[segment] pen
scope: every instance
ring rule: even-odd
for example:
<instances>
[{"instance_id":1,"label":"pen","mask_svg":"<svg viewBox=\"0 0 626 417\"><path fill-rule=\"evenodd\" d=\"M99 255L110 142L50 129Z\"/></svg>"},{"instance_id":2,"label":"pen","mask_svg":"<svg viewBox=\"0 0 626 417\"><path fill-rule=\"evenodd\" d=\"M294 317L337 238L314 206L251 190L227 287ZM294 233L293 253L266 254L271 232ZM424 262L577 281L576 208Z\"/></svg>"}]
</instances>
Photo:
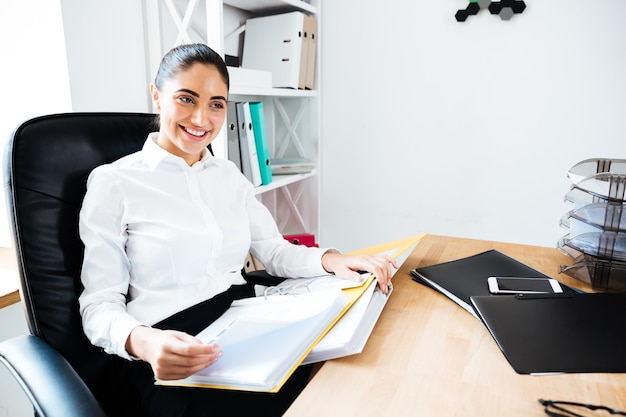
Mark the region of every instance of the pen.
<instances>
[{"instance_id":1,"label":"pen","mask_svg":"<svg viewBox=\"0 0 626 417\"><path fill-rule=\"evenodd\" d=\"M515 294L515 298L520 300L537 299L545 299L566 298L573 298L574 296L573 294L565 293L556 294L542 293L538 293L536 294Z\"/></svg>"}]
</instances>

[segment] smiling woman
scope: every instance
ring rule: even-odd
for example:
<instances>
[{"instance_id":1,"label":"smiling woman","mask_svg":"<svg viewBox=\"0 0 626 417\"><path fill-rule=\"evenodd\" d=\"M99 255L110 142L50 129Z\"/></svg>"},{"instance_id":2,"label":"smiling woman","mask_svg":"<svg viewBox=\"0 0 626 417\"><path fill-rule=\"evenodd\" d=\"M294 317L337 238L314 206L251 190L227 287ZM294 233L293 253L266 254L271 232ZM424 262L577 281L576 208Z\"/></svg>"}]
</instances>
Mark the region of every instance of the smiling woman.
<instances>
[{"instance_id":1,"label":"smiling woman","mask_svg":"<svg viewBox=\"0 0 626 417\"><path fill-rule=\"evenodd\" d=\"M223 59L205 44L179 45L166 54L150 91L160 117L158 131L149 134L141 150L111 163L99 166L91 172L80 214L79 231L85 248L81 274L84 290L79 298L84 332L91 342L110 354L110 380L103 381L101 391L93 390L98 398L116 398L114 405L102 400L106 408L123 407L133 415L167 416L252 415L262 409L265 416L280 416L308 381L310 367L299 368L277 394L155 386L154 379L168 380L183 379L220 361L223 352L217 343L207 344L192 336L226 311L234 300L253 296L253 286L247 282L243 267L248 252L260 261L270 275L291 278L311 277L329 273L348 279L360 278L357 269L373 272L384 292L389 286L391 276L388 264L397 264L390 256L344 255L333 249L293 245L283 238L269 210L257 199L253 186L232 161L211 155L207 148L218 134L224 122L228 101L228 73Z\"/></svg>"}]
</instances>

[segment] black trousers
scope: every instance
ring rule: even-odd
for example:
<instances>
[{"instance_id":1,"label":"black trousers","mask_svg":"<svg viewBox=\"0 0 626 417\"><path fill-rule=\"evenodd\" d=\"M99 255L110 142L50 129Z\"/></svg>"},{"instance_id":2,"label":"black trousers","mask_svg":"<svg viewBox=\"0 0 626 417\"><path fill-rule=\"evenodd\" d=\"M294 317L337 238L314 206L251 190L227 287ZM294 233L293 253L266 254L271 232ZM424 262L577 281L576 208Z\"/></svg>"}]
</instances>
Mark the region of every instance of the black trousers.
<instances>
[{"instance_id":1,"label":"black trousers","mask_svg":"<svg viewBox=\"0 0 626 417\"><path fill-rule=\"evenodd\" d=\"M160 417L247 416L281 416L306 385L311 373L311 366L300 366L278 393L263 393L228 390L162 386L154 384L154 375L149 364L141 361L131 362L112 356L112 380L108 387L119 392L112 392L114 398L118 398L117 404L113 404L112 415L119 415ZM180 330L192 334L196 334L226 311L234 300L252 296L252 288L247 285L234 286L211 299L176 314L158 323L154 327L162 329Z\"/></svg>"}]
</instances>

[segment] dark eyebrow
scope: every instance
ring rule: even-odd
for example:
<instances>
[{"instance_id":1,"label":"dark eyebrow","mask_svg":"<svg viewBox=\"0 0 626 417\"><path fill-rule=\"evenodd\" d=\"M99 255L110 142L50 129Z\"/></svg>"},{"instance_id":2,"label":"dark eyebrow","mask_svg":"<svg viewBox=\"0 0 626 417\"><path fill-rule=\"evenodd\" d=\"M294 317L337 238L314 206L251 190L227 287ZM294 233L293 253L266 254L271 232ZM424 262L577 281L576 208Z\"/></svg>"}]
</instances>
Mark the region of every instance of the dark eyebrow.
<instances>
[{"instance_id":1,"label":"dark eyebrow","mask_svg":"<svg viewBox=\"0 0 626 417\"><path fill-rule=\"evenodd\" d=\"M201 97L200 96L199 94L192 90L186 89L187 88L182 88L176 91L177 92L184 92L189 94L197 98ZM220 100L227 101L227 99L225 97L221 96L214 96L210 98L213 100Z\"/></svg>"},{"instance_id":2,"label":"dark eyebrow","mask_svg":"<svg viewBox=\"0 0 626 417\"><path fill-rule=\"evenodd\" d=\"M175 92L185 92L197 98L199 98L199 94L192 90L187 89L183 88L180 89Z\"/></svg>"}]
</instances>

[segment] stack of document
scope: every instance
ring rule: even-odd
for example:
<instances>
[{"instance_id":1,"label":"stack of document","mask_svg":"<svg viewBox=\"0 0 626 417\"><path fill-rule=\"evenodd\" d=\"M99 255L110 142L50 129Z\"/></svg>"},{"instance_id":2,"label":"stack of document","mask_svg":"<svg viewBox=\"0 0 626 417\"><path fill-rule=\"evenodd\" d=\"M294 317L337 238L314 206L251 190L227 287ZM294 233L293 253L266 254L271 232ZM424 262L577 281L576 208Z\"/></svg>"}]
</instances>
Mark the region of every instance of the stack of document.
<instances>
[{"instance_id":1,"label":"stack of document","mask_svg":"<svg viewBox=\"0 0 626 417\"><path fill-rule=\"evenodd\" d=\"M325 275L309 278L287 279L274 286L266 287L256 297L235 301L222 316L197 335L199 339L208 344L217 343L221 348L224 354L216 363L186 379L171 381L156 381L162 385L188 386L269 392L277 392L300 364L318 362L361 352L392 291L391 287L385 295L378 289L376 278L370 273L362 273L360 281L345 280L332 275ZM386 254L398 259L428 234L421 235L351 252L351 253Z\"/></svg>"},{"instance_id":2,"label":"stack of document","mask_svg":"<svg viewBox=\"0 0 626 417\"><path fill-rule=\"evenodd\" d=\"M341 289L348 298L350 307L340 319L316 345L304 360L303 364L315 363L350 355L361 353L392 291L392 288L384 295L377 286L377 280L369 273L362 273L360 282L336 278L334 275L325 275L311 278L287 279L277 286L266 288L265 293L268 297L284 294L299 294L311 292L327 291L331 289Z\"/></svg>"},{"instance_id":3,"label":"stack of document","mask_svg":"<svg viewBox=\"0 0 626 417\"><path fill-rule=\"evenodd\" d=\"M272 297L257 297L235 301L230 308L218 319L196 336L206 344L218 344L224 354L217 362L205 369L185 379L172 381L156 381L163 385L190 386L213 388L222 388L254 391L277 392L292 373L299 366L315 344L326 332L338 318L349 302L339 288L326 290Z\"/></svg>"},{"instance_id":4,"label":"stack of document","mask_svg":"<svg viewBox=\"0 0 626 417\"><path fill-rule=\"evenodd\" d=\"M315 165L313 161L303 158L276 158L270 160L270 163L272 174L276 175L293 174L306 173L310 172L314 169Z\"/></svg>"},{"instance_id":5,"label":"stack of document","mask_svg":"<svg viewBox=\"0 0 626 417\"><path fill-rule=\"evenodd\" d=\"M560 239L557 245L560 250L573 258L574 262L570 265L562 265L560 270L597 288L626 291L626 160L618 159L587 159L576 164L567 173L573 184L564 199L570 204L570 210L561 218L560 225L568 230L567 234Z\"/></svg>"},{"instance_id":6,"label":"stack of document","mask_svg":"<svg viewBox=\"0 0 626 417\"><path fill-rule=\"evenodd\" d=\"M302 364L314 363L351 355L361 353L392 291L391 287L386 295L378 288L376 280L370 280L365 291L339 321L314 348Z\"/></svg>"}]
</instances>

